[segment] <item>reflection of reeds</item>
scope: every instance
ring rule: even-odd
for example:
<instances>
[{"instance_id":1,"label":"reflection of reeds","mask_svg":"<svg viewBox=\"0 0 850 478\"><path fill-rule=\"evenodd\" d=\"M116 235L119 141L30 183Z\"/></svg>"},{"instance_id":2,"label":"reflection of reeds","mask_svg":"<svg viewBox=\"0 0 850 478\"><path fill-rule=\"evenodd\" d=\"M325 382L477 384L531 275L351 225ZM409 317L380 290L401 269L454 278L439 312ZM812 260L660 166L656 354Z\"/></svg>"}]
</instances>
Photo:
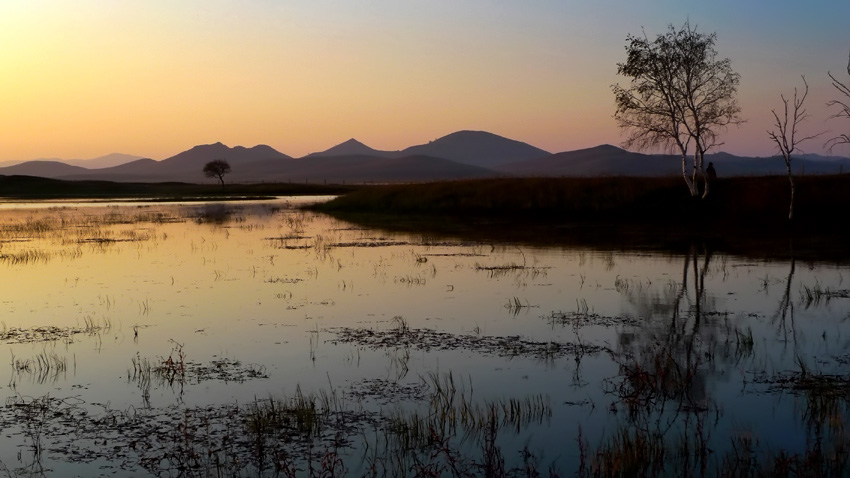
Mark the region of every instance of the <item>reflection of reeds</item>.
<instances>
[{"instance_id":1,"label":"reflection of reeds","mask_svg":"<svg viewBox=\"0 0 850 478\"><path fill-rule=\"evenodd\" d=\"M16 253L0 254L0 261L4 262L10 265L24 265L42 262L48 262L53 256L50 252L38 249L31 249Z\"/></svg>"},{"instance_id":2,"label":"reflection of reeds","mask_svg":"<svg viewBox=\"0 0 850 478\"><path fill-rule=\"evenodd\" d=\"M517 316L521 310L525 309L529 309L536 306L531 305L527 299L523 301L523 300L516 296L512 296L514 297L509 298L504 306L512 315Z\"/></svg>"},{"instance_id":3,"label":"reflection of reeds","mask_svg":"<svg viewBox=\"0 0 850 478\"><path fill-rule=\"evenodd\" d=\"M749 433L740 433L730 437L730 447L725 451L710 452L709 437L697 433L687 436L666 436L661 433L634 428L622 428L596 449L588 451L586 443L579 434L581 462L576 476L582 478L640 476L707 476L753 478L784 477L847 477L850 456L847 452L850 443L845 437L841 442L827 446L817 441L807 443L806 449L796 454L785 450L766 450L760 446L759 440ZM709 459L709 454L714 455L714 459Z\"/></svg>"},{"instance_id":4,"label":"reflection of reeds","mask_svg":"<svg viewBox=\"0 0 850 478\"><path fill-rule=\"evenodd\" d=\"M801 300L805 308L807 308L820 305L821 303L826 304L835 299L842 298L850 298L850 290L844 289L832 289L828 287L824 288L818 282L815 285L811 287L804 285L801 291Z\"/></svg>"},{"instance_id":5,"label":"reflection of reeds","mask_svg":"<svg viewBox=\"0 0 850 478\"><path fill-rule=\"evenodd\" d=\"M254 400L248 407L245 420L246 428L249 434L259 439L266 436L284 432L308 438L321 434L327 420L327 416L332 402L326 394L324 400L320 400L317 395L304 395L298 385L293 396L283 399Z\"/></svg>"},{"instance_id":6,"label":"reflection of reeds","mask_svg":"<svg viewBox=\"0 0 850 478\"><path fill-rule=\"evenodd\" d=\"M12 355L12 364L13 374L9 385L14 388L18 379L23 375L29 375L34 383L43 384L49 382L57 382L60 376L64 376L67 371L67 358L56 353L44 350L31 359L19 359Z\"/></svg>"},{"instance_id":7,"label":"reflection of reeds","mask_svg":"<svg viewBox=\"0 0 850 478\"><path fill-rule=\"evenodd\" d=\"M395 445L401 449L408 449L420 447L428 443L434 433L442 437L477 435L491 428L499 429L508 428L518 433L530 424L540 424L551 417L552 410L547 398L541 395L533 395L520 399L514 398L486 400L479 402L473 399L472 384L467 391L461 382L459 389L453 373L443 374L431 373L425 378L433 392L429 400L429 407L423 412L397 412L389 416L388 430Z\"/></svg>"}]
</instances>

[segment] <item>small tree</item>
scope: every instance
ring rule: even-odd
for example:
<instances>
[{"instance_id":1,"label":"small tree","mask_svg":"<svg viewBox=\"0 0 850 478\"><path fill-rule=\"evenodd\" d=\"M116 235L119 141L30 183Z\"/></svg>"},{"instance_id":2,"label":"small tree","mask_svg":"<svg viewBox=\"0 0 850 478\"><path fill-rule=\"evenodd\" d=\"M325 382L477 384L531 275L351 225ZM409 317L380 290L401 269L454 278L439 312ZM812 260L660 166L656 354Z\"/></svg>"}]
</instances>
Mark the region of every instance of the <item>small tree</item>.
<instances>
[{"instance_id":1,"label":"small tree","mask_svg":"<svg viewBox=\"0 0 850 478\"><path fill-rule=\"evenodd\" d=\"M808 85L803 75L804 91L800 94L795 86L793 102L789 102L784 95L780 95L784 108L784 113L781 118L775 109L771 110L775 119L774 130L768 131L768 135L776 144L785 161L791 192L788 218L792 221L794 216L795 186L791 164L792 154L802 142L817 137L817 134L800 138L798 136L798 127L809 116L803 106L808 93Z\"/></svg>"},{"instance_id":2,"label":"small tree","mask_svg":"<svg viewBox=\"0 0 850 478\"><path fill-rule=\"evenodd\" d=\"M826 104L830 107L836 107L840 110L831 117L834 118L841 118L850 119L850 83L846 84L840 81L829 72L828 74L832 81L833 85L838 91L842 95L848 99L842 100L831 100ZM838 145L850 145L850 134L845 133L830 139L825 145L831 150ZM850 74L850 60L848 60L848 65L847 70L849 76Z\"/></svg>"},{"instance_id":3,"label":"small tree","mask_svg":"<svg viewBox=\"0 0 850 478\"><path fill-rule=\"evenodd\" d=\"M222 189L224 188L224 181L223 177L231 172L231 167L228 162L222 159L218 159L209 162L204 166L203 171L206 177L215 177L219 179Z\"/></svg>"}]
</instances>

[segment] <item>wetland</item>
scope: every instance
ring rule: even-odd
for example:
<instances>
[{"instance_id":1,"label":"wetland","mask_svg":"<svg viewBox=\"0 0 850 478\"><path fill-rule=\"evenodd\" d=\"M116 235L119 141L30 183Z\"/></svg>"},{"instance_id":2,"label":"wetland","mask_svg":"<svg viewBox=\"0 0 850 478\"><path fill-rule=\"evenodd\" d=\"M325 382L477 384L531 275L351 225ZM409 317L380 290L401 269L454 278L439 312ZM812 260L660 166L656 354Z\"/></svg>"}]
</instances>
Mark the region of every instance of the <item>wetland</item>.
<instances>
[{"instance_id":1,"label":"wetland","mask_svg":"<svg viewBox=\"0 0 850 478\"><path fill-rule=\"evenodd\" d=\"M550 224L515 234L466 234L409 227L397 229L342 219L302 207L330 197L280 197L269 200L170 202L6 202L0 212L0 340L9 355L0 369L0 475L23 476L843 476L847 475L850 348L843 334L850 319L850 270L842 257L800 253L781 239L771 255L686 237L647 248L617 229L600 241L577 226L559 230L554 240Z\"/></svg>"}]
</instances>

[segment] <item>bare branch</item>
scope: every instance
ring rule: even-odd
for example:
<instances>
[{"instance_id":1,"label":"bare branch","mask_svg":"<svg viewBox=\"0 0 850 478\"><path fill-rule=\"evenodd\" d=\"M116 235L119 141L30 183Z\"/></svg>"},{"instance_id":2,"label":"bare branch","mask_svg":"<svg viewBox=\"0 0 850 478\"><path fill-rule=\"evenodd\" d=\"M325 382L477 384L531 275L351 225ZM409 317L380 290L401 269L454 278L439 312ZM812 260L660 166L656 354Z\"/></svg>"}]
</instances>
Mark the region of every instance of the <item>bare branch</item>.
<instances>
[{"instance_id":1,"label":"bare branch","mask_svg":"<svg viewBox=\"0 0 850 478\"><path fill-rule=\"evenodd\" d=\"M829 72L827 72L835 89L848 100L831 100L827 102L827 107L839 109L829 118L839 118L850 119L850 83L845 84L839 80ZM850 145L850 134L840 134L830 139L824 145L830 152L836 147L842 145ZM847 66L848 75L850 75L850 54L848 54L848 68Z\"/></svg>"}]
</instances>

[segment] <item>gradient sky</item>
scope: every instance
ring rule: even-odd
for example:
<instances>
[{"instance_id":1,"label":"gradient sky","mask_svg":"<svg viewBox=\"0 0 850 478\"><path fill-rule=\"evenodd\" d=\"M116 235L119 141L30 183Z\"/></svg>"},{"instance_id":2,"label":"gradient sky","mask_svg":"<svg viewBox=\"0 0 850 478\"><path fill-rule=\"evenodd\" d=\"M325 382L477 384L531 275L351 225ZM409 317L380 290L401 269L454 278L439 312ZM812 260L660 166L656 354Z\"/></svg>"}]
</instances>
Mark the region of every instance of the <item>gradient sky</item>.
<instances>
[{"instance_id":1,"label":"gradient sky","mask_svg":"<svg viewBox=\"0 0 850 478\"><path fill-rule=\"evenodd\" d=\"M616 63L625 60L625 37L645 30L651 36L688 20L701 31L718 33L718 50L742 76L739 98L747 124L727 132L722 150L741 155L770 155L775 151L765 131L772 126L771 109L781 107L779 93L792 93L804 73L810 85L808 132L850 130L850 121L830 120L825 101L836 97L826 71L849 81L846 70L850 48L850 0L745 0L191 0L0 0L0 160L23 160L47 157L88 158L119 152L162 159L199 144L221 141L231 146L267 144L294 157L322 150L353 137L377 149L396 150L464 129L485 130L556 152L622 142L614 121L611 85L624 80L616 76ZM807 152L823 153L822 138L803 145ZM834 152L850 156L850 148Z\"/></svg>"}]
</instances>

